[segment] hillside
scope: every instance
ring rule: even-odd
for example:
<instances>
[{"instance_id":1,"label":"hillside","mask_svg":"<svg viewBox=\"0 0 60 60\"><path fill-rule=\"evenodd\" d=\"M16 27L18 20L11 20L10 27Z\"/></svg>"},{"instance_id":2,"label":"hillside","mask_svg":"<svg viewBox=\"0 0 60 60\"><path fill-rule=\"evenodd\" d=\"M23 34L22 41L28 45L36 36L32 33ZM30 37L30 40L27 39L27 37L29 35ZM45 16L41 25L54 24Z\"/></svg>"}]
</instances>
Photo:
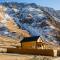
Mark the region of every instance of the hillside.
<instances>
[{"instance_id":1,"label":"hillside","mask_svg":"<svg viewBox=\"0 0 60 60\"><path fill-rule=\"evenodd\" d=\"M20 29L14 21L12 17L11 17L6 13L5 13L4 9L6 8L4 6L0 5L0 44L1 46L0 47L7 47L12 46L13 47L19 45L20 45L20 41L22 37L30 37L31 36L26 30ZM19 42L18 43L18 41L19 41Z\"/></svg>"},{"instance_id":2,"label":"hillside","mask_svg":"<svg viewBox=\"0 0 60 60\"><path fill-rule=\"evenodd\" d=\"M0 35L3 36L1 37L6 36L6 40L8 37L11 38L11 42L13 40L17 40L21 41L22 39L22 38L26 37L35 36L40 36L45 40L49 42L52 42L59 45L60 43L60 20L58 16L59 16L57 12L52 8L40 6L33 3L29 4L21 3L0 3Z\"/></svg>"}]
</instances>

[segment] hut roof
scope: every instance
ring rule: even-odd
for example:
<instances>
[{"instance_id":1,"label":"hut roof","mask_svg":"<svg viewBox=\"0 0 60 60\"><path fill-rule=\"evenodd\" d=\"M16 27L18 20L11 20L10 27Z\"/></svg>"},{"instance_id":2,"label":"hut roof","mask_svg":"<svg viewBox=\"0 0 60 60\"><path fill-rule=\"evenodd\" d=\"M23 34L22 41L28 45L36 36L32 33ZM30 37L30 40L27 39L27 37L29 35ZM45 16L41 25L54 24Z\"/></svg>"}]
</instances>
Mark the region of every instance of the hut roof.
<instances>
[{"instance_id":1,"label":"hut roof","mask_svg":"<svg viewBox=\"0 0 60 60\"><path fill-rule=\"evenodd\" d=\"M34 36L32 37L26 37L20 42L27 42L34 41L38 41L36 40L40 37L38 36Z\"/></svg>"}]
</instances>

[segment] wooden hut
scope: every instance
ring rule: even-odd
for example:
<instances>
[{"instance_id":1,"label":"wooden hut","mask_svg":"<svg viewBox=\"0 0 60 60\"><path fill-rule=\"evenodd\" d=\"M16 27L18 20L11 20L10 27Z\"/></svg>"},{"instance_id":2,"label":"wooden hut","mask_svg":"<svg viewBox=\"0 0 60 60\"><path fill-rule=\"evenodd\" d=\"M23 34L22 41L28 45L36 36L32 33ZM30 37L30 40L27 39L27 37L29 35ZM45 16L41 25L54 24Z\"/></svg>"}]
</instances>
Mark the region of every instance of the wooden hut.
<instances>
[{"instance_id":1,"label":"wooden hut","mask_svg":"<svg viewBox=\"0 0 60 60\"><path fill-rule=\"evenodd\" d=\"M46 45L44 41L38 36L35 36L31 37L25 37L21 42L21 48L36 48L34 49L40 48L44 48L45 44Z\"/></svg>"},{"instance_id":2,"label":"wooden hut","mask_svg":"<svg viewBox=\"0 0 60 60\"><path fill-rule=\"evenodd\" d=\"M35 36L31 37L25 37L21 42L21 48L25 48L26 50L26 48L33 49L53 49L54 45L51 43L46 41L42 38L39 36Z\"/></svg>"},{"instance_id":3,"label":"wooden hut","mask_svg":"<svg viewBox=\"0 0 60 60\"><path fill-rule=\"evenodd\" d=\"M39 36L36 36L32 37L25 37L21 42L21 47L24 48L36 48L37 46L36 47L37 43L37 38L38 40Z\"/></svg>"}]
</instances>

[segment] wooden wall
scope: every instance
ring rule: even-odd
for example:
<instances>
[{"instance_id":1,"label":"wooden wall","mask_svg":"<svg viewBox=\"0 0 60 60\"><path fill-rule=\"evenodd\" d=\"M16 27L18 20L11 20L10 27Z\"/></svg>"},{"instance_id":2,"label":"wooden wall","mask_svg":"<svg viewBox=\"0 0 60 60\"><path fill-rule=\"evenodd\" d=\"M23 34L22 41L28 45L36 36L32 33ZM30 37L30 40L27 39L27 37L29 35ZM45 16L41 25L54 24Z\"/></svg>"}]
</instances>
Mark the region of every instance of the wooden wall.
<instances>
[{"instance_id":1,"label":"wooden wall","mask_svg":"<svg viewBox=\"0 0 60 60\"><path fill-rule=\"evenodd\" d=\"M54 56L54 53L52 49L24 49L18 48L20 49L16 48L8 48L7 51L7 53L16 53L23 54L27 54L31 55L29 54L33 55L37 55L48 56Z\"/></svg>"},{"instance_id":2,"label":"wooden wall","mask_svg":"<svg viewBox=\"0 0 60 60\"><path fill-rule=\"evenodd\" d=\"M24 48L35 48L36 46L36 41L30 41L32 42L28 41L30 42L25 42L21 43L23 49Z\"/></svg>"},{"instance_id":3,"label":"wooden wall","mask_svg":"<svg viewBox=\"0 0 60 60\"><path fill-rule=\"evenodd\" d=\"M60 56L60 50L57 51L57 56Z\"/></svg>"}]
</instances>

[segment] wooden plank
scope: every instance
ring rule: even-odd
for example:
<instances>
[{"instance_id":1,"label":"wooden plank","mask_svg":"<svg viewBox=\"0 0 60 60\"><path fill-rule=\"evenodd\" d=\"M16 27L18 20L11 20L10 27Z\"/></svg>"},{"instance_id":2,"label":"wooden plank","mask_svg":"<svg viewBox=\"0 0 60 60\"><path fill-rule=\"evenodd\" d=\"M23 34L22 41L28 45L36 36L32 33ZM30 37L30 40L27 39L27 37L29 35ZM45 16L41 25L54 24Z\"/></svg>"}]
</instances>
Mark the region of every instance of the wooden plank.
<instances>
[{"instance_id":1,"label":"wooden plank","mask_svg":"<svg viewBox=\"0 0 60 60\"><path fill-rule=\"evenodd\" d=\"M31 55L29 54L33 55L37 55L48 56L54 56L54 51L51 49L27 49L15 48L7 48L7 53L16 53L23 54L27 54Z\"/></svg>"}]
</instances>

